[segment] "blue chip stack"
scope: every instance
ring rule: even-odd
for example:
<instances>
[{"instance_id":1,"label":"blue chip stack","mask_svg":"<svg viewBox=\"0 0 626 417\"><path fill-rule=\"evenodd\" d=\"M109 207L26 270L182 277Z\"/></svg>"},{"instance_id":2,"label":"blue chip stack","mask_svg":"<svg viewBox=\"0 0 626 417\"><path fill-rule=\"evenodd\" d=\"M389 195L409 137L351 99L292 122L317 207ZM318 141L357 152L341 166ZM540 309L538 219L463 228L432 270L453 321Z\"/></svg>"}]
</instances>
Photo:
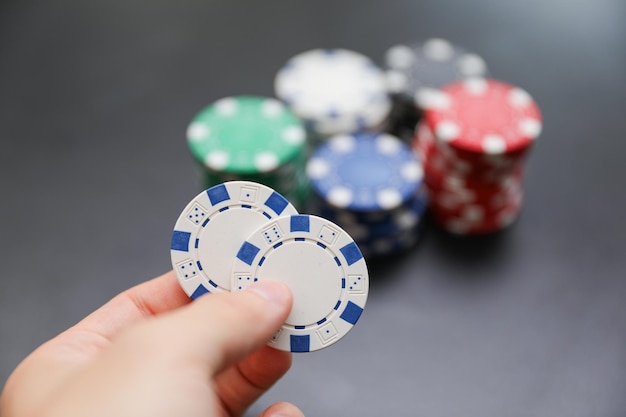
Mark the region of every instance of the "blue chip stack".
<instances>
[{"instance_id":1,"label":"blue chip stack","mask_svg":"<svg viewBox=\"0 0 626 417\"><path fill-rule=\"evenodd\" d=\"M336 223L346 230L355 240L365 255L370 257L389 255L403 251L413 246L419 239L421 220L427 206L426 194L424 190L422 165L410 148L397 137L382 133L355 133L357 134L333 136L314 151L308 162L306 169L313 193L310 211Z\"/></svg>"}]
</instances>

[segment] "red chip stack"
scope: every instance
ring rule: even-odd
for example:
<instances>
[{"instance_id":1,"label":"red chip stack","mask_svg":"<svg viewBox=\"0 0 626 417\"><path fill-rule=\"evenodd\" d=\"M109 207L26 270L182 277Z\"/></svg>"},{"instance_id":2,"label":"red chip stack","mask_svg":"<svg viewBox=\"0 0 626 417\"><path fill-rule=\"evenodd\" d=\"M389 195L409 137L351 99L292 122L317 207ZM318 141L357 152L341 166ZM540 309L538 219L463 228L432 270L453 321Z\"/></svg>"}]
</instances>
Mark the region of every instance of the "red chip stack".
<instances>
[{"instance_id":1,"label":"red chip stack","mask_svg":"<svg viewBox=\"0 0 626 417\"><path fill-rule=\"evenodd\" d=\"M522 206L523 193L522 189L525 158L542 129L541 115L538 106L526 91L506 83L490 79L474 78L447 85L441 89L423 91L418 99L424 110L424 117L416 129L413 146L423 161L426 187L429 193L431 212L435 221L449 232L460 234L483 234L497 231L509 225L517 218Z\"/></svg>"}]
</instances>

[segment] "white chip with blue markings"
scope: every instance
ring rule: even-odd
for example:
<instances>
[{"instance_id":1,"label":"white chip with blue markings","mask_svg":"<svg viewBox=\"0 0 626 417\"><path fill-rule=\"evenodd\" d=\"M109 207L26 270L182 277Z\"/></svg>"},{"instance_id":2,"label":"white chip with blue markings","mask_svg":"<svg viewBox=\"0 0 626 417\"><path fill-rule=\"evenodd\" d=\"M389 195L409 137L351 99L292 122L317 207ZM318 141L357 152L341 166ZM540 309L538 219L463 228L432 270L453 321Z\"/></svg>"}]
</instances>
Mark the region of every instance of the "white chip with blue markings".
<instances>
[{"instance_id":1,"label":"white chip with blue markings","mask_svg":"<svg viewBox=\"0 0 626 417\"><path fill-rule=\"evenodd\" d=\"M193 299L207 292L230 291L230 260L235 258L242 241L254 230L279 216L297 214L297 210L280 194L268 187L257 183L245 181L233 181L214 186L196 196L183 210L175 225L171 241L171 258L173 268L184 291Z\"/></svg>"},{"instance_id":2,"label":"white chip with blue markings","mask_svg":"<svg viewBox=\"0 0 626 417\"><path fill-rule=\"evenodd\" d=\"M293 308L286 321L268 344L277 349L294 352L305 352L318 350L333 344L348 333L361 316L368 296L369 280L367 266L359 248L350 236L337 225L323 218L311 215L289 215L276 218L260 228L241 243L232 269L231 284L232 291L242 290L254 282L266 279L282 281L291 289L294 299Z\"/></svg>"}]
</instances>

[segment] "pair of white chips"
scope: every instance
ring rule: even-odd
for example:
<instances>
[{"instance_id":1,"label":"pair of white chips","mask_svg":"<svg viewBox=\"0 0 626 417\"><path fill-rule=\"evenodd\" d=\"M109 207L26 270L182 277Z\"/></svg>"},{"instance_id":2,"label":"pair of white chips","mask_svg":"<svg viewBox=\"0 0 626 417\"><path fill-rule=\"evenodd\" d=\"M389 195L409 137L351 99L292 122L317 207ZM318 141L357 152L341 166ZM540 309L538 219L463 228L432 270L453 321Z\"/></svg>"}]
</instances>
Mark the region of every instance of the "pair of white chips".
<instances>
[{"instance_id":1,"label":"pair of white chips","mask_svg":"<svg viewBox=\"0 0 626 417\"><path fill-rule=\"evenodd\" d=\"M238 291L259 280L270 279L285 283L292 291L294 302L290 315L268 344L280 350L303 352L318 350L334 343L350 331L361 315L367 299L369 284L367 267L363 256L351 237L337 225L323 218L301 214L281 195L267 186L248 181L233 181L214 186L196 196L185 208L176 222L171 241L171 260L181 286L192 299L206 293L224 291Z\"/></svg>"}]
</instances>

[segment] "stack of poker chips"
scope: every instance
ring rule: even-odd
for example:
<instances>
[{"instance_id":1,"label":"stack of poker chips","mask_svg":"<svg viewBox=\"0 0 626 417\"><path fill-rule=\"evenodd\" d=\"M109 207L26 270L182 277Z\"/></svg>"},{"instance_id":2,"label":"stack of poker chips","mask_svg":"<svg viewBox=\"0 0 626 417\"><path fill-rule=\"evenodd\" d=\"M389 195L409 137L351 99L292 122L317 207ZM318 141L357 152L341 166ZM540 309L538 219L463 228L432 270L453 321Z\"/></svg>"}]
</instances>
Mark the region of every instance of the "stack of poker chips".
<instances>
[{"instance_id":1,"label":"stack of poker chips","mask_svg":"<svg viewBox=\"0 0 626 417\"><path fill-rule=\"evenodd\" d=\"M383 128L391 108L391 100L387 91L385 74L371 59L357 52L344 49L315 49L295 55L277 72L274 84L276 96L287 104L292 111L304 121L313 147L333 135L367 131L379 131Z\"/></svg>"},{"instance_id":2,"label":"stack of poker chips","mask_svg":"<svg viewBox=\"0 0 626 417\"><path fill-rule=\"evenodd\" d=\"M522 207L524 162L535 140L539 136L542 126L539 108L530 95L520 88L496 80L480 78L472 78L447 85L441 89L423 91L420 97L420 105L425 109L423 121L417 127L413 145L424 164L425 181L429 195L431 213L435 221L445 229L456 234L483 234L497 231L509 225L517 218Z\"/></svg>"},{"instance_id":3,"label":"stack of poker chips","mask_svg":"<svg viewBox=\"0 0 626 417\"><path fill-rule=\"evenodd\" d=\"M426 195L423 189L423 171L421 163L411 149L398 138L385 133L357 133L357 134L333 136L318 147L309 160L306 171L310 180L313 197L310 210L338 224L351 235L358 244L365 256L370 257L394 254L409 248L417 242L420 234L421 219L427 207Z\"/></svg>"},{"instance_id":4,"label":"stack of poker chips","mask_svg":"<svg viewBox=\"0 0 626 417\"><path fill-rule=\"evenodd\" d=\"M422 114L422 110L417 99L425 89L439 88L450 83L470 77L485 77L487 73L487 67L484 60L479 56L446 40L439 38L432 38L424 41L407 44L398 44L388 49L385 55L385 65L388 88L393 100L393 109L389 118L389 124L388 131L408 141L412 138L416 125Z\"/></svg>"},{"instance_id":5,"label":"stack of poker chips","mask_svg":"<svg viewBox=\"0 0 626 417\"><path fill-rule=\"evenodd\" d=\"M306 131L301 121L281 102L272 98L252 96L234 96L220 99L203 109L194 117L187 130L188 145L193 155L202 168L205 186L209 187L229 181L251 181L264 184L276 190L295 204L302 206L306 203L308 188L304 168L306 161Z\"/></svg>"}]
</instances>

